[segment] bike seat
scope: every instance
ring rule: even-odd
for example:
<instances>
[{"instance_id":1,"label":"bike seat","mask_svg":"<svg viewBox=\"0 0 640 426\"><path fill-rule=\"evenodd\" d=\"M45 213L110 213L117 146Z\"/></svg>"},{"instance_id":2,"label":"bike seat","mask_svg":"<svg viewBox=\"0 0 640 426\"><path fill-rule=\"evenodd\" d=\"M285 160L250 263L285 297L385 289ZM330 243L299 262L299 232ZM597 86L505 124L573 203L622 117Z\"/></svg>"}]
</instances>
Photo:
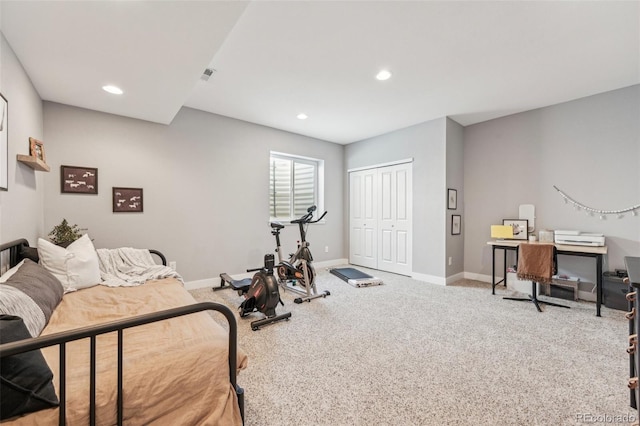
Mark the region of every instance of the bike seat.
<instances>
[{"instance_id":1,"label":"bike seat","mask_svg":"<svg viewBox=\"0 0 640 426\"><path fill-rule=\"evenodd\" d=\"M283 226L280 222L275 221L270 223L271 228L276 230L280 230L284 228L284 224Z\"/></svg>"}]
</instances>

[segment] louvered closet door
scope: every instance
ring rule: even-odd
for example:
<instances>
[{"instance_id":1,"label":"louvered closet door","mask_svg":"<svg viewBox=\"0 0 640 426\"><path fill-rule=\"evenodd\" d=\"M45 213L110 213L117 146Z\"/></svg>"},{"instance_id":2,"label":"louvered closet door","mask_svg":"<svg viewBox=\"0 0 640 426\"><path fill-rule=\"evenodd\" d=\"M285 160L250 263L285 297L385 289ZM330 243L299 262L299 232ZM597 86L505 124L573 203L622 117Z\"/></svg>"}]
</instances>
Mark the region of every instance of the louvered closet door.
<instances>
[{"instance_id":1,"label":"louvered closet door","mask_svg":"<svg viewBox=\"0 0 640 426\"><path fill-rule=\"evenodd\" d=\"M376 169L350 172L350 250L349 263L372 268L377 268L377 180L378 178Z\"/></svg>"},{"instance_id":2,"label":"louvered closet door","mask_svg":"<svg viewBox=\"0 0 640 426\"><path fill-rule=\"evenodd\" d=\"M411 164L400 164L400 165L385 167L378 169L379 188L378 243L378 269L405 275L410 275L412 271L411 261L412 255L412 173Z\"/></svg>"}]
</instances>

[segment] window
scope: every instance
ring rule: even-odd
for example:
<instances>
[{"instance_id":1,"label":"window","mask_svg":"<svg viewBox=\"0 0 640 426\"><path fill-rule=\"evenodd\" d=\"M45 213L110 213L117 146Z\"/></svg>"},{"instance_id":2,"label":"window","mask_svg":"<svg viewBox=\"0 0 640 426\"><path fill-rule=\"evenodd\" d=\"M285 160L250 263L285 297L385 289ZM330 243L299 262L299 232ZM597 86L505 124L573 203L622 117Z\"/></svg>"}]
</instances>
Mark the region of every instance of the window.
<instances>
[{"instance_id":1,"label":"window","mask_svg":"<svg viewBox=\"0 0 640 426\"><path fill-rule=\"evenodd\" d=\"M269 187L270 193L270 218L278 220L288 220L299 217L305 214L308 207L316 204L321 211L322 198L319 191L323 167L323 161L309 158L300 157L279 153L271 152L270 159L270 183Z\"/></svg>"}]
</instances>

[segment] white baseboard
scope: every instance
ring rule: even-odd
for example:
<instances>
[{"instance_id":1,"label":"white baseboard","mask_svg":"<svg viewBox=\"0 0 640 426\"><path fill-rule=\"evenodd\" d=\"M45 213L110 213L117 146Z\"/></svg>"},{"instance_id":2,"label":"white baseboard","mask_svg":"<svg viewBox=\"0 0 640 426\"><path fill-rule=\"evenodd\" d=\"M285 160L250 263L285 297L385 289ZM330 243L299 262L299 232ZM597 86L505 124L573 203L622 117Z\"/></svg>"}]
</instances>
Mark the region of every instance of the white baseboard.
<instances>
[{"instance_id":1,"label":"white baseboard","mask_svg":"<svg viewBox=\"0 0 640 426\"><path fill-rule=\"evenodd\" d=\"M448 285L464 278L484 282L491 283L492 276L488 275L467 272L463 272L445 278L426 274L416 273L411 273L411 278L416 280L444 286ZM220 278L215 277L185 282L185 288L188 290L193 290L201 288L211 288L220 286ZM531 281L527 281L517 280L514 273L508 273L507 289L529 294L531 289ZM316 269L349 264L347 259L334 259L329 261L313 262ZM583 291L579 290L578 295L580 300L596 302L596 292ZM233 274L231 278L240 279L251 277L252 273ZM496 277L496 281L502 280L502 277Z\"/></svg>"},{"instance_id":2,"label":"white baseboard","mask_svg":"<svg viewBox=\"0 0 640 426\"><path fill-rule=\"evenodd\" d=\"M446 277L446 281L445 285L448 285L465 278L464 273L465 272L460 272L462 273L455 274L451 276Z\"/></svg>"},{"instance_id":3,"label":"white baseboard","mask_svg":"<svg viewBox=\"0 0 640 426\"><path fill-rule=\"evenodd\" d=\"M189 290L193 290L201 288L207 288L207 287L211 288L220 286L220 277L216 278L210 278L192 281L185 282L185 289Z\"/></svg>"},{"instance_id":4,"label":"white baseboard","mask_svg":"<svg viewBox=\"0 0 640 426\"><path fill-rule=\"evenodd\" d=\"M185 282L185 288L188 290L192 290L202 288L209 288L216 287L220 286L220 277L214 278L208 278L197 280ZM348 259L334 259L326 261L318 262L314 262L314 267L317 269L340 265L348 264ZM238 280L253 276L253 273L242 273L230 275L233 279Z\"/></svg>"},{"instance_id":5,"label":"white baseboard","mask_svg":"<svg viewBox=\"0 0 640 426\"><path fill-rule=\"evenodd\" d=\"M334 266L343 265L348 265L349 263L348 259L332 259L334 260L330 260L319 262L313 262L315 269L326 268Z\"/></svg>"},{"instance_id":6,"label":"white baseboard","mask_svg":"<svg viewBox=\"0 0 640 426\"><path fill-rule=\"evenodd\" d=\"M463 274L465 279L467 279L479 281L484 282L491 283L492 276L481 274L476 273L464 272ZM498 281L502 280L502 277L496 277L496 281Z\"/></svg>"},{"instance_id":7,"label":"white baseboard","mask_svg":"<svg viewBox=\"0 0 640 426\"><path fill-rule=\"evenodd\" d=\"M426 274L417 273L413 272L410 277L416 280L421 281L422 281L438 285L446 286L447 283L445 278Z\"/></svg>"}]
</instances>

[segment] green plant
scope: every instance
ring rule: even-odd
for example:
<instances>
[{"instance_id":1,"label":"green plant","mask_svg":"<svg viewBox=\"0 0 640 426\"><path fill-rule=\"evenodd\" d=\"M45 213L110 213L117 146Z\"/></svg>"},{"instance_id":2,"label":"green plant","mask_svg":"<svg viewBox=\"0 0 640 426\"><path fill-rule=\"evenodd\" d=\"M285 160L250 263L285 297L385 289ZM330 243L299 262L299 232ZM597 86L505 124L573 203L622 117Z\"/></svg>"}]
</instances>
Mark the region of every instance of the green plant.
<instances>
[{"instance_id":1,"label":"green plant","mask_svg":"<svg viewBox=\"0 0 640 426\"><path fill-rule=\"evenodd\" d=\"M59 225L54 226L53 230L48 234L49 238L54 244L59 245L65 247L81 237L82 235L81 230L77 224L70 226L65 218Z\"/></svg>"}]
</instances>

